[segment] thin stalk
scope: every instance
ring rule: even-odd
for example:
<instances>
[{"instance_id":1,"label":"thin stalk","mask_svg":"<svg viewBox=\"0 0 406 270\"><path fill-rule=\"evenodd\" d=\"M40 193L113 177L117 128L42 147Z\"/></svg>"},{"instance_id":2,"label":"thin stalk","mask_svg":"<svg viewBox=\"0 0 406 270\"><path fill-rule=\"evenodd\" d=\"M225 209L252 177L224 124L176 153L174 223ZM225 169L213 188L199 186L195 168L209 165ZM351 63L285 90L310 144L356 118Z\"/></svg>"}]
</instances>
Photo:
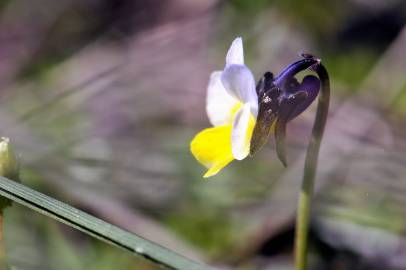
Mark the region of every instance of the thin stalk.
<instances>
[{"instance_id":1,"label":"thin stalk","mask_svg":"<svg viewBox=\"0 0 406 270\"><path fill-rule=\"evenodd\" d=\"M328 113L330 94L330 85L328 73L324 66L320 62L313 67L313 68L321 80L321 89L318 101L316 116L310 140L307 150L305 161L303 179L301 189L299 196L296 223L295 250L295 260L296 270L307 270L307 263L308 231L311 205L311 201L313 196L315 177L321 140L323 135Z\"/></svg>"}]
</instances>

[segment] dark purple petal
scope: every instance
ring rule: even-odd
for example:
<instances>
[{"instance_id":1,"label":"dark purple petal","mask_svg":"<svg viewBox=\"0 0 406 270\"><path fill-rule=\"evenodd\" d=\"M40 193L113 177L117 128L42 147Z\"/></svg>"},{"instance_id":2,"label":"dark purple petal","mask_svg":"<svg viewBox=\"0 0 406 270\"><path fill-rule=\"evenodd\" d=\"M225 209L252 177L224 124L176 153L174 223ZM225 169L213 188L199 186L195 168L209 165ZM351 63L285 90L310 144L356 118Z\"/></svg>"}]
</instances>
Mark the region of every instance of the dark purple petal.
<instances>
[{"instance_id":1,"label":"dark purple petal","mask_svg":"<svg viewBox=\"0 0 406 270\"><path fill-rule=\"evenodd\" d=\"M289 95L294 93L297 92L300 86L300 84L294 76L286 81L285 88L285 96L288 97Z\"/></svg>"},{"instance_id":2,"label":"dark purple petal","mask_svg":"<svg viewBox=\"0 0 406 270\"><path fill-rule=\"evenodd\" d=\"M285 167L287 167L286 148L285 143L286 133L287 121L284 119L278 118L276 123L275 130L275 135L276 149L277 155L279 159Z\"/></svg>"},{"instance_id":3,"label":"dark purple petal","mask_svg":"<svg viewBox=\"0 0 406 270\"><path fill-rule=\"evenodd\" d=\"M299 91L295 93L288 96L290 97L285 97L281 102L279 115L276 121L275 131L276 151L278 157L285 167L287 166L286 151L285 143L286 131L287 124L296 108L301 104L307 100L308 96L307 92L303 91Z\"/></svg>"},{"instance_id":4,"label":"dark purple petal","mask_svg":"<svg viewBox=\"0 0 406 270\"><path fill-rule=\"evenodd\" d=\"M320 61L316 58L306 58L295 62L291 64L283 70L282 71L274 80L274 85L282 89L285 89L287 82L297 74L300 72L309 68Z\"/></svg>"},{"instance_id":5,"label":"dark purple petal","mask_svg":"<svg viewBox=\"0 0 406 270\"><path fill-rule=\"evenodd\" d=\"M285 120L286 122L292 119L292 117L296 111L299 106L307 100L308 96L307 92L305 91L297 91L296 93L289 95L286 97L284 96L280 104L280 108L279 112L278 117Z\"/></svg>"},{"instance_id":6,"label":"dark purple petal","mask_svg":"<svg viewBox=\"0 0 406 270\"><path fill-rule=\"evenodd\" d=\"M307 93L307 97L304 101L297 105L292 114L290 115L289 120L293 119L294 118L300 114L309 107L312 102L314 101L318 94L320 89L320 81L317 77L310 75L309 75L304 78L297 91L303 91Z\"/></svg>"}]
</instances>

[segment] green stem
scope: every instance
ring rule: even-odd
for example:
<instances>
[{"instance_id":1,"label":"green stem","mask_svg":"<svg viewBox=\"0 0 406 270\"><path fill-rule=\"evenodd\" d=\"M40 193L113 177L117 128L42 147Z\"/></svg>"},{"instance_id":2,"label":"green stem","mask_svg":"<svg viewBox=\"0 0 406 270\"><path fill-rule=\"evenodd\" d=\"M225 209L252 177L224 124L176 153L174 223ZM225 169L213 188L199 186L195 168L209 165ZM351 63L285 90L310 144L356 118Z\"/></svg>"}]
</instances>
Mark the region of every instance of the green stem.
<instances>
[{"instance_id":1,"label":"green stem","mask_svg":"<svg viewBox=\"0 0 406 270\"><path fill-rule=\"evenodd\" d=\"M313 127L310 141L307 150L304 169L304 172L301 189L299 196L296 224L295 260L296 270L307 270L307 257L308 235L309 219L310 215L311 203L314 187L315 177L321 140L323 135L328 113L330 94L330 84L328 74L324 66L320 63L315 66L314 69L321 81L321 91L319 97L315 122Z\"/></svg>"}]
</instances>

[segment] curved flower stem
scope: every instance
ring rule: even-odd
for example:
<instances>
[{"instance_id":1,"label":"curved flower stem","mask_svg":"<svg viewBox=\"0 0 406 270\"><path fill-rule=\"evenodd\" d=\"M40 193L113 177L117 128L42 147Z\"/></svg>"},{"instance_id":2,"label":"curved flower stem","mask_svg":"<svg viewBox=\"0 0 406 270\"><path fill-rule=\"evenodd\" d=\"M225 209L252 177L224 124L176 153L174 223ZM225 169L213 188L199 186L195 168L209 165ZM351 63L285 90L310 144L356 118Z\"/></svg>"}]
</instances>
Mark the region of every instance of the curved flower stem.
<instances>
[{"instance_id":1,"label":"curved flower stem","mask_svg":"<svg viewBox=\"0 0 406 270\"><path fill-rule=\"evenodd\" d=\"M309 219L310 215L311 201L313 194L314 184L317 167L318 157L320 145L326 122L328 113L330 94L330 85L328 73L324 66L320 63L313 65L312 69L318 74L321 81L321 91L319 96L316 116L309 144L307 150L304 168L304 172L298 204L296 224L295 260L296 270L307 270L307 257L308 235Z\"/></svg>"}]
</instances>

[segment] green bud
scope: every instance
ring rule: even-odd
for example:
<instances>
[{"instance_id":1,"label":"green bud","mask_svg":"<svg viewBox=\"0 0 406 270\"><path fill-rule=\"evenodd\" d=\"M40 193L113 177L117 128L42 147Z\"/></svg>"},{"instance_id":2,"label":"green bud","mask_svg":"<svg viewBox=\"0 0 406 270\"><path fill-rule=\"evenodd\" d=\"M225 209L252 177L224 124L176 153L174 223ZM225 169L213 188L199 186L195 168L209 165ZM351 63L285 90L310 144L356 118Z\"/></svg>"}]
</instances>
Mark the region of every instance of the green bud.
<instances>
[{"instance_id":1,"label":"green bud","mask_svg":"<svg viewBox=\"0 0 406 270\"><path fill-rule=\"evenodd\" d=\"M0 176L3 176L11 180L19 181L19 165L18 160L10 144L10 139L2 137L0 139ZM11 201L3 197L0 197L0 211L6 207L11 205Z\"/></svg>"}]
</instances>

